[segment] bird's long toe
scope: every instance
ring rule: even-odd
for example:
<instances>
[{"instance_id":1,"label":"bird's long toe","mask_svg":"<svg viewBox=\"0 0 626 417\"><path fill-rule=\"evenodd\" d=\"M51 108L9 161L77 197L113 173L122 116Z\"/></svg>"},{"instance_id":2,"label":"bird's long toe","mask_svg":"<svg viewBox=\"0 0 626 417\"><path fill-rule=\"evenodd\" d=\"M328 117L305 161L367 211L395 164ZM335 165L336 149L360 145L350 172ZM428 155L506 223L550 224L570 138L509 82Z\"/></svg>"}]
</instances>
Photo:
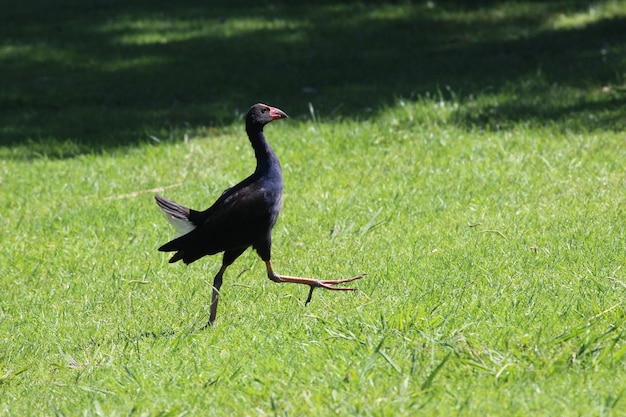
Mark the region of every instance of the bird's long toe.
<instances>
[{"instance_id":1,"label":"bird's long toe","mask_svg":"<svg viewBox=\"0 0 626 417\"><path fill-rule=\"evenodd\" d=\"M350 278L335 280L319 280L320 284L326 284L321 286L327 287L324 285L336 285L338 284L350 282L363 278L366 274L361 274ZM332 287L328 289L339 289L337 288Z\"/></svg>"}]
</instances>

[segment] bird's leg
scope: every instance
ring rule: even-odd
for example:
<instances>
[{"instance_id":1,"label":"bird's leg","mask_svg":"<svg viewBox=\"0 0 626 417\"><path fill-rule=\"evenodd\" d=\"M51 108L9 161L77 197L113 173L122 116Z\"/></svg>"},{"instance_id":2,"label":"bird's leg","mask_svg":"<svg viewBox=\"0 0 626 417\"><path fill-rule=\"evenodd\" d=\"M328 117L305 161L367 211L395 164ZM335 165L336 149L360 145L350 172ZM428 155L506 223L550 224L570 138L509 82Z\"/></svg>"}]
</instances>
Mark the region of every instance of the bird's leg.
<instances>
[{"instance_id":1,"label":"bird's leg","mask_svg":"<svg viewBox=\"0 0 626 417\"><path fill-rule=\"evenodd\" d=\"M226 270L246 249L246 247L224 251L221 268L215 276L213 284L212 298L209 321L205 328L212 325L216 319L218 303L223 276Z\"/></svg>"},{"instance_id":2,"label":"bird's leg","mask_svg":"<svg viewBox=\"0 0 626 417\"><path fill-rule=\"evenodd\" d=\"M311 301L313 290L316 288L322 288L337 291L351 291L358 290L355 288L341 287L335 287L334 285L350 282L363 278L365 274L358 275L350 278L335 280L321 280L312 278L308 278L280 275L275 273L272 267L271 260L265 261L267 270L268 278L273 281L279 283L289 283L302 284L310 286L310 290L306 300L305 305Z\"/></svg>"},{"instance_id":3,"label":"bird's leg","mask_svg":"<svg viewBox=\"0 0 626 417\"><path fill-rule=\"evenodd\" d=\"M223 264L218 272L214 278L213 285L212 299L210 311L210 316L209 321L207 327L213 324L216 318L219 297L220 287L221 289L223 275L228 265Z\"/></svg>"}]
</instances>

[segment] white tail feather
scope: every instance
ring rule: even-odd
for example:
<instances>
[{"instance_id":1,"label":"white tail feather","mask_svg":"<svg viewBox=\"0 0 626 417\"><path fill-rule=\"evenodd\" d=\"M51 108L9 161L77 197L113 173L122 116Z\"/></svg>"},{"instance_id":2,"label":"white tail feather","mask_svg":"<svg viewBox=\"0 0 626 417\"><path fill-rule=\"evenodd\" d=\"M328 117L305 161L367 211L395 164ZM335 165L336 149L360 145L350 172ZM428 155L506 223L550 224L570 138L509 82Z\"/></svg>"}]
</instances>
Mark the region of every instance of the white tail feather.
<instances>
[{"instance_id":1,"label":"white tail feather","mask_svg":"<svg viewBox=\"0 0 626 417\"><path fill-rule=\"evenodd\" d=\"M178 218L166 213L164 213L167 220L177 231L177 235L176 237L184 235L190 232L197 227L191 222L185 219Z\"/></svg>"}]
</instances>

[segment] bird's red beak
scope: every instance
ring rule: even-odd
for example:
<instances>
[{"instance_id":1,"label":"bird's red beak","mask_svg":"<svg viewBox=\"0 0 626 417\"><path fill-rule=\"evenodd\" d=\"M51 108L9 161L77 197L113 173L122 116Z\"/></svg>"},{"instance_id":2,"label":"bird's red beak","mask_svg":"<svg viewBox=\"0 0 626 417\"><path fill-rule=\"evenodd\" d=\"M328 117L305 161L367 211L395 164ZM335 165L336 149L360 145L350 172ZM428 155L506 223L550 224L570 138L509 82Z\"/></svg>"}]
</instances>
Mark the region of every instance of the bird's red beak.
<instances>
[{"instance_id":1,"label":"bird's red beak","mask_svg":"<svg viewBox=\"0 0 626 417\"><path fill-rule=\"evenodd\" d=\"M268 106L270 110L270 115L273 120L285 118L289 117L283 111L279 109L274 107Z\"/></svg>"}]
</instances>

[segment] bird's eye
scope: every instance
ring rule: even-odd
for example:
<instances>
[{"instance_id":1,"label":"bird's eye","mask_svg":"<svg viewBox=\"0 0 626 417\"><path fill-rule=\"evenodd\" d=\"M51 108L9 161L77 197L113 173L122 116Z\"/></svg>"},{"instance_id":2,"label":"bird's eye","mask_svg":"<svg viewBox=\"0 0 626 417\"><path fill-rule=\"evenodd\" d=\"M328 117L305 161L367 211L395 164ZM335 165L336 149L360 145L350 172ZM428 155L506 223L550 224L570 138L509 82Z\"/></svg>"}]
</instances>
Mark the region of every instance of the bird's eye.
<instances>
[{"instance_id":1,"label":"bird's eye","mask_svg":"<svg viewBox=\"0 0 626 417\"><path fill-rule=\"evenodd\" d=\"M267 108L262 108L262 112L265 113L267 113L269 109Z\"/></svg>"}]
</instances>

